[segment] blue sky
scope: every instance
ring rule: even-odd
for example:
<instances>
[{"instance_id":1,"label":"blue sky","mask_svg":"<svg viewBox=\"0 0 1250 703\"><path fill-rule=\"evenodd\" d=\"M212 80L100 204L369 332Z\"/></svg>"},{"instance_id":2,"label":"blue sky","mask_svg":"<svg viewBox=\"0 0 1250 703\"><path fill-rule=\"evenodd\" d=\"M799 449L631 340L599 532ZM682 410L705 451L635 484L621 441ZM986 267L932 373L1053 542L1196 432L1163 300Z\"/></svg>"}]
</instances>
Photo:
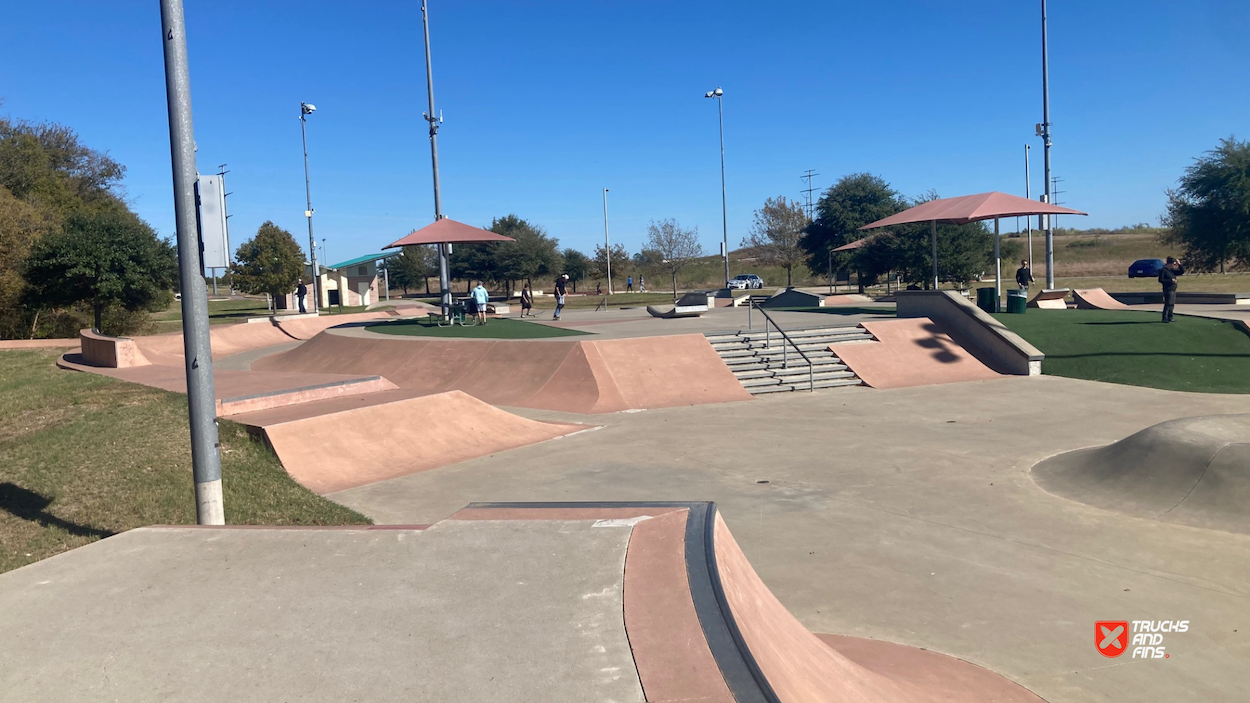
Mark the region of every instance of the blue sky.
<instances>
[{"instance_id":1,"label":"blue sky","mask_svg":"<svg viewBox=\"0 0 1250 703\"><path fill-rule=\"evenodd\" d=\"M766 196L800 197L802 171L816 169L819 188L848 173L870 170L910 196L935 188L944 197L991 190L1024 193L1023 145L1032 144L1034 195L1041 189L1041 146L1032 129L1041 119L1039 1L879 0L875 2L518 2L430 0L437 105L447 119L440 133L444 211L449 217L480 226L511 212L540 225L566 245L589 251L603 236L601 188L608 187L613 239L637 251L649 220L671 217L698 230L710 253L722 236L716 105L702 95L719 84L724 90L730 245L737 247ZM317 239L326 237L331 262L367 254L433 219L419 2L331 2L311 0L189 0L186 5L198 163L202 173L228 162L232 242L235 246L270 218L306 242L298 104L303 99L318 106L308 125ZM1064 178L1062 201L1091 213L1088 225L1111 226L1158 219L1168 189L1194 157L1232 133L1247 139L1250 3L1227 0L1051 0L1050 7L1054 174ZM126 189L135 209L164 235L174 234L158 2L10 2L0 27L0 114L69 124L91 145L127 165Z\"/></svg>"}]
</instances>

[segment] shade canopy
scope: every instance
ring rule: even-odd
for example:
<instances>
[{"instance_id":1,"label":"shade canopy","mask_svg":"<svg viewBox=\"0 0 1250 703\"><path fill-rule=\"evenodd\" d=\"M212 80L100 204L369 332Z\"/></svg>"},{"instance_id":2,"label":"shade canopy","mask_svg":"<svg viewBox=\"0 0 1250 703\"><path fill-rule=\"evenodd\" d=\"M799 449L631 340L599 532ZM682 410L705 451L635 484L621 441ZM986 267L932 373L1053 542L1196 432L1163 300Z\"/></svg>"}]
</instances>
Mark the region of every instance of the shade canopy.
<instances>
[{"instance_id":1,"label":"shade canopy","mask_svg":"<svg viewBox=\"0 0 1250 703\"><path fill-rule=\"evenodd\" d=\"M865 237L851 242L831 250L834 252L841 252L854 250L860 248L866 244L868 239L869 238Z\"/></svg>"},{"instance_id":2,"label":"shade canopy","mask_svg":"<svg viewBox=\"0 0 1250 703\"><path fill-rule=\"evenodd\" d=\"M1087 213L999 192L988 192L979 194L933 200L918 205L902 212L865 225L859 229L863 230L896 225L924 222L936 222L960 225L989 219L1036 215L1087 215Z\"/></svg>"},{"instance_id":3,"label":"shade canopy","mask_svg":"<svg viewBox=\"0 0 1250 703\"><path fill-rule=\"evenodd\" d=\"M516 241L512 238L445 218L423 228L414 231L403 238L383 248L386 249L408 246L448 243L495 242Z\"/></svg>"}]
</instances>

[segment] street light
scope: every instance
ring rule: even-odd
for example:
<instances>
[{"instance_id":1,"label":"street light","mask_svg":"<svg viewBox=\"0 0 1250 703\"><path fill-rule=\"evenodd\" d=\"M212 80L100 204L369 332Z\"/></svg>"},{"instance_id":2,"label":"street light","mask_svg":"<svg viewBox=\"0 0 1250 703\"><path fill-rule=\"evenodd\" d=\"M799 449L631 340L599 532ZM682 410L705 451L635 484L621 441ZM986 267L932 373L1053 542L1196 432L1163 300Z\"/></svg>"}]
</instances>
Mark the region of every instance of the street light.
<instances>
[{"instance_id":1,"label":"street light","mask_svg":"<svg viewBox=\"0 0 1250 703\"><path fill-rule=\"evenodd\" d=\"M721 87L707 92L704 97L710 99L717 99L720 130L720 142L722 193L722 214L723 234L722 255L724 263L724 271L725 287L728 288L729 282L728 248L727 239L727 213L726 200L723 127L723 91Z\"/></svg>"},{"instance_id":2,"label":"street light","mask_svg":"<svg viewBox=\"0 0 1250 703\"><path fill-rule=\"evenodd\" d=\"M316 106L302 101L300 117L304 157L304 163L306 186L306 209L305 213L308 225L310 255L312 272L311 276L312 290L312 314L319 314L319 293L318 289L319 273L317 262L316 244L313 232L312 216L314 211L311 204L309 170L306 135L306 116L316 111Z\"/></svg>"},{"instance_id":3,"label":"street light","mask_svg":"<svg viewBox=\"0 0 1250 703\"><path fill-rule=\"evenodd\" d=\"M1043 139L1044 177L1045 194L1042 201L1051 204L1053 199L1051 173L1051 153L1052 139L1049 106L1048 41L1047 13L1046 0L1041 1L1042 24L1042 78L1043 100L1043 122L1037 125L1037 135ZM1055 288L1053 230L1051 216L1045 215L1046 280L1047 289Z\"/></svg>"},{"instance_id":4,"label":"street light","mask_svg":"<svg viewBox=\"0 0 1250 703\"><path fill-rule=\"evenodd\" d=\"M604 215L605 235L605 254L608 289L608 294L612 296L612 284L611 265L610 261L611 253L609 237L608 222L607 199L608 188L603 188Z\"/></svg>"}]
</instances>

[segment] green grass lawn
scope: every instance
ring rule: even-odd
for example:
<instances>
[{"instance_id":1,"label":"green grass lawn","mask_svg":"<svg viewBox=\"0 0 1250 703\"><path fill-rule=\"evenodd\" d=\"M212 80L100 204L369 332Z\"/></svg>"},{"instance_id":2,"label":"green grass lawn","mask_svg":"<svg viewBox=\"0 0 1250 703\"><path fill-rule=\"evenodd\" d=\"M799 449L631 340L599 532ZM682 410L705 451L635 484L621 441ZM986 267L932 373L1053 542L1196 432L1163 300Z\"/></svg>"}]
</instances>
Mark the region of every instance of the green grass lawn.
<instances>
[{"instance_id":1,"label":"green grass lawn","mask_svg":"<svg viewBox=\"0 0 1250 703\"><path fill-rule=\"evenodd\" d=\"M262 298L245 298L239 299L208 301L209 321L211 325L241 322L247 318L269 315L266 299ZM152 314L151 318L156 326L155 333L181 332L182 325L181 302L175 301L167 310Z\"/></svg>"},{"instance_id":2,"label":"green grass lawn","mask_svg":"<svg viewBox=\"0 0 1250 703\"><path fill-rule=\"evenodd\" d=\"M585 335L585 332L548 326L525 321L506 318L490 319L486 325L440 327L422 318L372 324L365 328L369 331L386 334L430 337L438 338L521 339L535 339Z\"/></svg>"},{"instance_id":3,"label":"green grass lawn","mask_svg":"<svg viewBox=\"0 0 1250 703\"><path fill-rule=\"evenodd\" d=\"M1044 353L1043 373L1052 375L1181 391L1216 393L1250 393L1250 337L1229 322L1178 315L1172 324L1162 324L1158 313L1133 311L1059 310L1054 311L1031 309L1024 315L998 314L997 318Z\"/></svg>"},{"instance_id":4,"label":"green grass lawn","mask_svg":"<svg viewBox=\"0 0 1250 703\"><path fill-rule=\"evenodd\" d=\"M194 524L196 519L185 396L89 374L62 370L53 365L59 352L43 351L0 351L0 573L132 528L154 524ZM220 421L225 515L229 524L284 525L368 524L368 518L319 496L296 484L264 445L251 439L241 425Z\"/></svg>"}]
</instances>

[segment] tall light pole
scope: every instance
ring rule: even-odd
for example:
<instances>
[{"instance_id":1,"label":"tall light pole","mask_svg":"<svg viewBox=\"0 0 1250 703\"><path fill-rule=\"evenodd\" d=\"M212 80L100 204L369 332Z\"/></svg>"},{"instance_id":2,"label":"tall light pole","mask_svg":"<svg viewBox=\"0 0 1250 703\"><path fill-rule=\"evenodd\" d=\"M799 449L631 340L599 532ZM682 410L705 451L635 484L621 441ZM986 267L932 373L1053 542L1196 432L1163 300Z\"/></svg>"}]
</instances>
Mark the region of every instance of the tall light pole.
<instances>
[{"instance_id":1,"label":"tall light pole","mask_svg":"<svg viewBox=\"0 0 1250 703\"><path fill-rule=\"evenodd\" d=\"M1031 199L1030 157L1030 145L1026 143L1025 148L1025 165L1026 187L1026 199ZM1032 240L1032 230L1030 218L1026 216L1028 258L1031 269L1034 266Z\"/></svg>"},{"instance_id":2,"label":"tall light pole","mask_svg":"<svg viewBox=\"0 0 1250 703\"><path fill-rule=\"evenodd\" d=\"M1044 141L1044 170L1045 196L1043 202L1052 203L1051 168L1051 127L1049 111L1048 57L1047 14L1046 0L1041 0L1042 20L1042 76L1043 98L1043 121L1038 127L1037 133ZM1046 282L1047 289L1055 289L1053 229L1050 216L1045 216Z\"/></svg>"},{"instance_id":3,"label":"tall light pole","mask_svg":"<svg viewBox=\"0 0 1250 703\"><path fill-rule=\"evenodd\" d=\"M728 288L729 276L727 235L727 218L724 153L723 124L723 89L718 87L712 91L708 91L704 97L717 99L720 131L720 146L722 186L722 214L723 234L722 255L724 262L724 271L725 287Z\"/></svg>"},{"instance_id":4,"label":"tall light pole","mask_svg":"<svg viewBox=\"0 0 1250 703\"><path fill-rule=\"evenodd\" d=\"M610 259L611 255L608 224L607 198L608 188L603 188L604 217L605 237L605 253L607 276L608 290L608 294L612 295L612 286L611 263Z\"/></svg>"},{"instance_id":5,"label":"tall light pole","mask_svg":"<svg viewBox=\"0 0 1250 703\"><path fill-rule=\"evenodd\" d=\"M197 176L184 11L182 0L161 0L160 5L171 151L174 203L179 263L184 352L193 475L195 487L197 524L224 525L221 471L207 300L199 243L195 186Z\"/></svg>"},{"instance_id":6,"label":"tall light pole","mask_svg":"<svg viewBox=\"0 0 1250 703\"><path fill-rule=\"evenodd\" d=\"M312 216L314 211L311 205L309 169L306 135L306 116L317 110L315 106L305 102L301 102L301 112L300 117L303 146L306 187L306 209L305 213L308 225L309 243L309 249L311 261L312 307L313 314L318 314L319 308L319 272L317 260L316 244L313 232Z\"/></svg>"},{"instance_id":7,"label":"tall light pole","mask_svg":"<svg viewBox=\"0 0 1250 703\"><path fill-rule=\"evenodd\" d=\"M429 136L431 148L435 217L436 221L443 219L437 143L437 133L442 120L435 109L428 14L426 0L422 0L421 7L423 23L426 68L427 72L427 89L429 112L422 114L429 126ZM440 305L442 314L446 317L450 316L452 306L451 297L449 267L449 259L452 249L450 243L439 243L438 248L439 259Z\"/></svg>"}]
</instances>

